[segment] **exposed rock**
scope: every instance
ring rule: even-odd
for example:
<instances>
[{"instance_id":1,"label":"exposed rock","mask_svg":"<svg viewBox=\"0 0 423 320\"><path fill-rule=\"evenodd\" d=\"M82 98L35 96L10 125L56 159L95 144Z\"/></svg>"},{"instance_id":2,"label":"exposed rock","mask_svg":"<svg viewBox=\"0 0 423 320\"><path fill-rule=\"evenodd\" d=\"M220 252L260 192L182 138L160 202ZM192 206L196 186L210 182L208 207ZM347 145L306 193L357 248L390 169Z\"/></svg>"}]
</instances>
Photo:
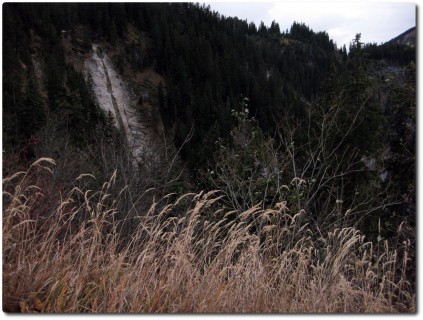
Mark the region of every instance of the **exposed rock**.
<instances>
[{"instance_id":1,"label":"exposed rock","mask_svg":"<svg viewBox=\"0 0 423 320\"><path fill-rule=\"evenodd\" d=\"M126 84L115 70L110 60L103 50L97 45L93 43L93 52L92 56L85 60L85 66L86 70L92 77L94 88L94 92L101 108L107 113L110 111L115 120L115 125L124 132L133 155L136 162L140 161L142 154L147 147L147 142L150 138L148 133L143 124L140 120L136 111L131 102L135 100L130 94Z\"/></svg>"}]
</instances>

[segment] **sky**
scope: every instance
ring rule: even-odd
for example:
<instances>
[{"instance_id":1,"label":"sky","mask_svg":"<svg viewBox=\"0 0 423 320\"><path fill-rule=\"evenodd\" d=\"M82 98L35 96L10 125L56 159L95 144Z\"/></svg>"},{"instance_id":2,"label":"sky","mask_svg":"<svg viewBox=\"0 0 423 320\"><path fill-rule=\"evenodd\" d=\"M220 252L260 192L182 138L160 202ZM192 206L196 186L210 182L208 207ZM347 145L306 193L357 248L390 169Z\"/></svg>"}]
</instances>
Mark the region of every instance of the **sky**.
<instances>
[{"instance_id":1,"label":"sky","mask_svg":"<svg viewBox=\"0 0 423 320\"><path fill-rule=\"evenodd\" d=\"M321 31L326 31L339 47L345 44L347 48L357 33L361 33L363 42L380 44L388 41L412 27L416 26L416 3L408 2L399 0L395 1L313 1L297 0L295 1L266 1L216 2L207 2L206 5L210 5L211 10L217 11L226 16L236 16L243 20L253 21L258 26L262 20L268 27L274 19L279 24L281 31L289 30L294 21L304 23L316 32Z\"/></svg>"}]
</instances>

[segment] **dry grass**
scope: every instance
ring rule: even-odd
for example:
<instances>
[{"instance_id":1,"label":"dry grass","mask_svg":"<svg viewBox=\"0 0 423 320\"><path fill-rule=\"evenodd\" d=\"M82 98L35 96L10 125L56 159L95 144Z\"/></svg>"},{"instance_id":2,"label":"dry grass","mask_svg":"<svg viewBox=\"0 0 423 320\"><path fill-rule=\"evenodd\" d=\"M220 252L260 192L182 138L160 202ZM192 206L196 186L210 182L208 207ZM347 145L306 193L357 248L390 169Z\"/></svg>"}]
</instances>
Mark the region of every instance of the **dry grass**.
<instances>
[{"instance_id":1,"label":"dry grass","mask_svg":"<svg viewBox=\"0 0 423 320\"><path fill-rule=\"evenodd\" d=\"M121 221L115 221L117 199L112 198L108 192L114 180L115 175L98 191L82 190L77 187L64 194L55 193L40 183L48 180L52 159L40 159L27 171L3 179L3 310L7 312L167 312L213 312L282 312L301 313L366 312L377 313L416 312L414 291L406 279L407 257L407 243L402 244L401 252L389 247L387 242L378 246L368 243L358 231L352 228L336 229L326 235L316 236L307 224L304 211L297 214L290 212L285 203L280 203L273 209L263 210L258 206L241 213L228 212L220 208L220 198L217 192L187 194L174 201L167 197L152 204L148 212L144 212L134 219L135 232L123 235L118 232ZM86 175L80 179L91 179Z\"/></svg>"}]
</instances>

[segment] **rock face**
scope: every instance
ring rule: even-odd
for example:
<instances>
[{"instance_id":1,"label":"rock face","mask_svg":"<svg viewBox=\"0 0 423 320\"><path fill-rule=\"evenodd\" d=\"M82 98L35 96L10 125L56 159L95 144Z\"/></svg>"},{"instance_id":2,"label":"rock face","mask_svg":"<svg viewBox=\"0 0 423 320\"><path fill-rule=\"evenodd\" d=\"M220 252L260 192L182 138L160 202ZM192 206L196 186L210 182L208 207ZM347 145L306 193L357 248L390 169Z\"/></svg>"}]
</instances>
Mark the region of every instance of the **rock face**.
<instances>
[{"instance_id":1,"label":"rock face","mask_svg":"<svg viewBox=\"0 0 423 320\"><path fill-rule=\"evenodd\" d=\"M115 125L127 136L128 145L132 152L135 161L139 162L142 154L147 147L146 143L148 140L147 131L141 122L133 106L132 99L126 84L115 70L110 60L98 45L92 44L93 52L92 56L85 60L85 65L86 71L90 74L93 81L94 91L100 106L106 113L111 113L115 120Z\"/></svg>"}]
</instances>

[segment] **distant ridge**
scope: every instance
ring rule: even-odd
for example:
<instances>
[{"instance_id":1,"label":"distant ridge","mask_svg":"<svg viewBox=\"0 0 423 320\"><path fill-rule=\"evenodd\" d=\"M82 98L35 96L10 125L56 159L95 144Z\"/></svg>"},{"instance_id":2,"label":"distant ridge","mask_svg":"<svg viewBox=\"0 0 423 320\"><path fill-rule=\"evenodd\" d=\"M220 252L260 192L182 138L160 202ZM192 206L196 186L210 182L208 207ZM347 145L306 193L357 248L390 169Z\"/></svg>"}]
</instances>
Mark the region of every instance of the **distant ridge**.
<instances>
[{"instance_id":1,"label":"distant ridge","mask_svg":"<svg viewBox=\"0 0 423 320\"><path fill-rule=\"evenodd\" d=\"M388 44L394 44L394 43L407 45L411 46L415 46L416 44L416 27L412 27L398 36L394 38L387 42L385 43Z\"/></svg>"}]
</instances>

